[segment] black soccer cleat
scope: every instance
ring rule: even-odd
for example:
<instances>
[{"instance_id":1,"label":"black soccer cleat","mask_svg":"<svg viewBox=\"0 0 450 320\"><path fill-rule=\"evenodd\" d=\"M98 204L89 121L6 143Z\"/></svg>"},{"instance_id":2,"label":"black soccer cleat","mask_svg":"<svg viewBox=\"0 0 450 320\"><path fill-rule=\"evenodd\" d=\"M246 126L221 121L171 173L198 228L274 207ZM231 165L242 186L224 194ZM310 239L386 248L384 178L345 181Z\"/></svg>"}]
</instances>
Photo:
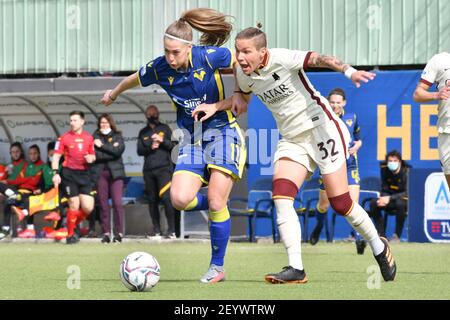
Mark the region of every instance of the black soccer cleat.
<instances>
[{"instance_id":1,"label":"black soccer cleat","mask_svg":"<svg viewBox=\"0 0 450 320\"><path fill-rule=\"evenodd\" d=\"M382 237L380 237L381 241L385 244L385 248L382 253L378 254L380 255L375 256L375 258L380 268L381 273L385 281L392 281L395 279L396 273L397 270L395 261L391 251L390 248L389 244L386 238Z\"/></svg>"},{"instance_id":2,"label":"black soccer cleat","mask_svg":"<svg viewBox=\"0 0 450 320\"><path fill-rule=\"evenodd\" d=\"M114 244L116 242L121 243L122 241L122 236L119 232L116 236L114 236L113 240Z\"/></svg>"},{"instance_id":3,"label":"black soccer cleat","mask_svg":"<svg viewBox=\"0 0 450 320\"><path fill-rule=\"evenodd\" d=\"M311 245L316 245L319 240L321 231L322 231L322 226L318 225L317 225L312 232L309 241Z\"/></svg>"},{"instance_id":4,"label":"black soccer cleat","mask_svg":"<svg viewBox=\"0 0 450 320\"><path fill-rule=\"evenodd\" d=\"M73 236L69 237L66 238L66 244L77 244L75 243L79 242L79 238L74 234Z\"/></svg>"},{"instance_id":5,"label":"black soccer cleat","mask_svg":"<svg viewBox=\"0 0 450 320\"><path fill-rule=\"evenodd\" d=\"M285 284L283 283L301 284L306 283L308 280L304 271L305 270L299 270L294 268L290 266L283 267L283 269L281 272L272 274L267 274L265 277L265 281L272 284Z\"/></svg>"},{"instance_id":6,"label":"black soccer cleat","mask_svg":"<svg viewBox=\"0 0 450 320\"><path fill-rule=\"evenodd\" d=\"M361 239L355 241L357 253L359 255L363 255L367 244L365 240Z\"/></svg>"},{"instance_id":7,"label":"black soccer cleat","mask_svg":"<svg viewBox=\"0 0 450 320\"><path fill-rule=\"evenodd\" d=\"M110 236L108 234L104 234L103 239L102 237L101 243L110 243L111 241Z\"/></svg>"}]
</instances>

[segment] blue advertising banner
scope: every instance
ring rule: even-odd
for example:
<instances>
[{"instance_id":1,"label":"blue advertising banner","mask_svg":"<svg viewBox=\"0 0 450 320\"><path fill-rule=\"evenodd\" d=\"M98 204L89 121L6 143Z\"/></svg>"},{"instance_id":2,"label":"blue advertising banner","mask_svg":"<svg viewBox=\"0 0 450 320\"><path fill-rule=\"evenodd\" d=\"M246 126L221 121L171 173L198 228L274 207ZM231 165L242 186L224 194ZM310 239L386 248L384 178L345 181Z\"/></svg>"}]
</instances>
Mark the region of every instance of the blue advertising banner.
<instances>
[{"instance_id":1,"label":"blue advertising banner","mask_svg":"<svg viewBox=\"0 0 450 320\"><path fill-rule=\"evenodd\" d=\"M319 72L307 74L314 86L323 96L327 96L331 90L338 87L343 89L347 95L346 111L356 113L361 130L361 137L363 144L358 153L359 168L361 179L372 177L380 177L379 162L384 159L387 152L396 149L401 152L404 159L415 169L431 169L435 171L440 171L437 147L437 103L420 104L413 101L413 94L421 75L421 70L416 71L400 71L376 72L376 79L358 89L347 79L342 74L333 72ZM270 177L273 173L273 165L272 160L278 139L275 122L270 112L257 98L253 97L249 109L248 125L249 149L249 168L248 177L249 191L258 180ZM347 237L350 227L344 223L340 223L338 218L334 238ZM262 225L258 228L260 235L270 235L270 227Z\"/></svg>"}]
</instances>

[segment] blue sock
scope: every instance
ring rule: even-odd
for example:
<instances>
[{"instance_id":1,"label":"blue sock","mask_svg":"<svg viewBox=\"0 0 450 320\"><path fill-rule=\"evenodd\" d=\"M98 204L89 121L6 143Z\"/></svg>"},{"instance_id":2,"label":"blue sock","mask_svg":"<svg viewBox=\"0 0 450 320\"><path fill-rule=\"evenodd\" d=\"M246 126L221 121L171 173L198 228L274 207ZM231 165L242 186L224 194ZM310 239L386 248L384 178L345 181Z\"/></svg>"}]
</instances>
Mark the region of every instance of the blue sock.
<instances>
[{"instance_id":1,"label":"blue sock","mask_svg":"<svg viewBox=\"0 0 450 320\"><path fill-rule=\"evenodd\" d=\"M215 212L210 212L210 217L211 221L210 226L210 232L212 255L210 264L213 264L219 266L224 266L224 259L228 242L230 236L231 226L231 221L227 206L225 208L219 211Z\"/></svg>"},{"instance_id":2,"label":"blue sock","mask_svg":"<svg viewBox=\"0 0 450 320\"><path fill-rule=\"evenodd\" d=\"M185 211L189 211L208 210L209 208L208 200L207 196L200 193L198 193L194 199L188 205L185 209Z\"/></svg>"}]
</instances>

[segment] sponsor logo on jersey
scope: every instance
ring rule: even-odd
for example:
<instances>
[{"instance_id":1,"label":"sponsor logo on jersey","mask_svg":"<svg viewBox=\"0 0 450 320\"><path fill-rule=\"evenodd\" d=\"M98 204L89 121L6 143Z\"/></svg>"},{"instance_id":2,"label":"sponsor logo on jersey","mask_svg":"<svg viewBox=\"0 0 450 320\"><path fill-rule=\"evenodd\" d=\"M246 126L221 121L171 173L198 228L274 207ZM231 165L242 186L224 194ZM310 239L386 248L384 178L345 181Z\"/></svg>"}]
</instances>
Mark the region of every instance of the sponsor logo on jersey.
<instances>
[{"instance_id":1,"label":"sponsor logo on jersey","mask_svg":"<svg viewBox=\"0 0 450 320\"><path fill-rule=\"evenodd\" d=\"M258 98L264 103L274 104L279 102L287 98L293 94L294 94L294 91L292 90L284 84L281 84L281 85L275 88L266 91L261 94L257 94Z\"/></svg>"}]
</instances>

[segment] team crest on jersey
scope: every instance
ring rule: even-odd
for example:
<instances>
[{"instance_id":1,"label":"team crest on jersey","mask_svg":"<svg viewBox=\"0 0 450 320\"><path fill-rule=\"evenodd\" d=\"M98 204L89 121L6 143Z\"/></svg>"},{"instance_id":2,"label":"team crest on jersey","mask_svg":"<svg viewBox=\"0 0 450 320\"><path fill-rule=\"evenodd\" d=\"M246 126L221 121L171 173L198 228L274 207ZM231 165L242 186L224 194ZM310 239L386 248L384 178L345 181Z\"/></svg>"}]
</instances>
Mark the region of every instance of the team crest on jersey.
<instances>
[{"instance_id":1,"label":"team crest on jersey","mask_svg":"<svg viewBox=\"0 0 450 320\"><path fill-rule=\"evenodd\" d=\"M351 125L352 127L353 121L352 119L348 119L345 121L347 125L348 126L350 127Z\"/></svg>"},{"instance_id":2,"label":"team crest on jersey","mask_svg":"<svg viewBox=\"0 0 450 320\"><path fill-rule=\"evenodd\" d=\"M196 78L201 81L203 81L204 77L206 73L204 70L202 70L199 72L196 71L194 74L194 78Z\"/></svg>"},{"instance_id":3,"label":"team crest on jersey","mask_svg":"<svg viewBox=\"0 0 450 320\"><path fill-rule=\"evenodd\" d=\"M168 80L170 85L172 85L174 80L174 77L170 76L169 75Z\"/></svg>"},{"instance_id":4,"label":"team crest on jersey","mask_svg":"<svg viewBox=\"0 0 450 320\"><path fill-rule=\"evenodd\" d=\"M161 131L161 132L158 133L158 134L160 137L164 138L165 134L165 133Z\"/></svg>"}]
</instances>

